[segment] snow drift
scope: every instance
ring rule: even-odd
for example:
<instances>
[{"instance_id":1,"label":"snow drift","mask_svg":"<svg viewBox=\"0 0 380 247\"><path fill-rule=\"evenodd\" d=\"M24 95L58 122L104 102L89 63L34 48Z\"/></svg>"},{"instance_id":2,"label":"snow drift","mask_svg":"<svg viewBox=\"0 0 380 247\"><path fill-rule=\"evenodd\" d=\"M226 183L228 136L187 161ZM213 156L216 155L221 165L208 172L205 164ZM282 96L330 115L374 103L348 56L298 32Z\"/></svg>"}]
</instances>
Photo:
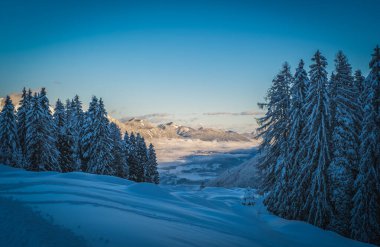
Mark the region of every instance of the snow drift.
<instances>
[{"instance_id":1,"label":"snow drift","mask_svg":"<svg viewBox=\"0 0 380 247\"><path fill-rule=\"evenodd\" d=\"M186 186L157 186L152 184L136 183L114 177L81 173L31 172L0 165L0 246L168 246L317 246L371 246L339 236L335 233L323 230L302 222L285 220L267 213L259 197L254 207L241 206L241 198L244 193L244 189L206 188L200 191L198 187Z\"/></svg>"}]
</instances>

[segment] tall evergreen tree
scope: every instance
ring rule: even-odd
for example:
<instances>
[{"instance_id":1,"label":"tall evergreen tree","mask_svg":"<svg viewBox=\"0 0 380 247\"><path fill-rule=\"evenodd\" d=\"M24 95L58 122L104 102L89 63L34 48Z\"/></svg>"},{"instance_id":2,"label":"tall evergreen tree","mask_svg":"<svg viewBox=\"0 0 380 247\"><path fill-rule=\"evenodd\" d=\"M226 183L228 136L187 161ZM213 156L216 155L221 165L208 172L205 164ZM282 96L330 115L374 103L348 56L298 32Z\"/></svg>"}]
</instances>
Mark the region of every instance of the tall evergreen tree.
<instances>
[{"instance_id":1,"label":"tall evergreen tree","mask_svg":"<svg viewBox=\"0 0 380 247\"><path fill-rule=\"evenodd\" d=\"M135 136L133 132L132 132L129 138L128 155L128 159L127 159L129 167L129 179L133 181L139 181L139 174L138 170L139 162L137 154L137 141Z\"/></svg>"},{"instance_id":2,"label":"tall evergreen tree","mask_svg":"<svg viewBox=\"0 0 380 247\"><path fill-rule=\"evenodd\" d=\"M266 97L268 109L266 115L258 120L260 126L257 130L258 133L257 138L263 138L259 148L260 152L266 154L262 156L259 162L259 168L262 173L263 180L261 184L262 190L267 191L273 191L274 187L276 183L276 179L281 179L276 175L279 175L284 167L284 163L286 162L286 154L288 149L287 145L287 141L289 129L289 115L290 101L289 88L292 78L289 65L285 63L281 71L272 82L272 86L269 90Z\"/></svg>"},{"instance_id":3,"label":"tall evergreen tree","mask_svg":"<svg viewBox=\"0 0 380 247\"><path fill-rule=\"evenodd\" d=\"M89 160L92 153L93 153L92 146L94 131L93 129L96 116L96 112L98 107L98 100L96 96L93 96L88 109L86 113L85 111L83 125L81 129L80 138L81 168L82 171L87 171L87 164Z\"/></svg>"},{"instance_id":4,"label":"tall evergreen tree","mask_svg":"<svg viewBox=\"0 0 380 247\"><path fill-rule=\"evenodd\" d=\"M27 112L26 151L27 151L26 156L28 164L28 169L33 170L41 170L60 171L58 160L59 153L56 147L55 127L49 106L49 101L46 95L45 88L42 88L41 92L33 97L31 101L31 109Z\"/></svg>"},{"instance_id":5,"label":"tall evergreen tree","mask_svg":"<svg viewBox=\"0 0 380 247\"><path fill-rule=\"evenodd\" d=\"M30 109L31 104L32 94L31 90L27 91L26 90L24 86L22 93L22 96L20 102L20 107L18 108L17 115L17 123L18 135L20 143L20 146L23 157L27 156L26 155L26 140L25 142L26 136L26 128L27 122L26 124L27 113Z\"/></svg>"},{"instance_id":6,"label":"tall evergreen tree","mask_svg":"<svg viewBox=\"0 0 380 247\"><path fill-rule=\"evenodd\" d=\"M358 156L357 151L359 147L356 125L360 108L358 102L357 92L354 86L351 67L345 55L340 51L337 55L335 60L336 66L336 74L333 81L335 91L329 100L334 103L334 114L331 127L332 131L332 158L331 163L328 169L329 182L330 186L330 193L334 214L331 219L330 228L344 235L349 235L350 213L352 206L351 199L353 195L353 187L355 172L358 161Z\"/></svg>"},{"instance_id":7,"label":"tall evergreen tree","mask_svg":"<svg viewBox=\"0 0 380 247\"><path fill-rule=\"evenodd\" d=\"M69 172L74 171L74 162L72 148L73 143L70 134L68 130L67 121L67 117L66 113L65 108L62 102L58 98L55 108L53 116L56 128L56 146L59 153L58 162L62 172Z\"/></svg>"},{"instance_id":8,"label":"tall evergreen tree","mask_svg":"<svg viewBox=\"0 0 380 247\"><path fill-rule=\"evenodd\" d=\"M101 98L95 106L94 114L92 119L90 119L88 132L89 140L88 144L89 148L86 154L88 158L86 171L90 173L112 175L114 172L112 165L113 157L111 152L112 148L112 142L111 135L109 127L109 121L107 117L107 113L104 107L102 99Z\"/></svg>"},{"instance_id":9,"label":"tall evergreen tree","mask_svg":"<svg viewBox=\"0 0 380 247\"><path fill-rule=\"evenodd\" d=\"M150 143L148 150L148 157L146 173L145 174L146 178L146 182L155 183L155 184L159 184L159 174L157 170L157 160L155 151L154 147L152 143Z\"/></svg>"},{"instance_id":10,"label":"tall evergreen tree","mask_svg":"<svg viewBox=\"0 0 380 247\"><path fill-rule=\"evenodd\" d=\"M112 166L116 176L123 178L128 178L128 168L124 143L121 137L121 135L119 127L114 123L110 123L110 128L111 138L113 142L112 148L112 152L111 152L113 157Z\"/></svg>"},{"instance_id":11,"label":"tall evergreen tree","mask_svg":"<svg viewBox=\"0 0 380 247\"><path fill-rule=\"evenodd\" d=\"M9 96L6 95L5 104L0 114L0 163L6 164L8 165L22 167L22 156L17 132L17 128L16 117L13 103Z\"/></svg>"},{"instance_id":12,"label":"tall evergreen tree","mask_svg":"<svg viewBox=\"0 0 380 247\"><path fill-rule=\"evenodd\" d=\"M353 200L353 204L351 224L351 236L355 239L366 242L380 244L380 165L380 48L377 46L370 62L370 72L366 80L365 95L365 102L363 128L360 140L362 140L360 149L361 157L359 164L359 172L354 185L355 194Z\"/></svg>"},{"instance_id":13,"label":"tall evergreen tree","mask_svg":"<svg viewBox=\"0 0 380 247\"><path fill-rule=\"evenodd\" d=\"M127 160L128 160L129 156L129 150L131 145L130 138L130 137L127 131L126 131L123 138L124 146L125 155Z\"/></svg>"},{"instance_id":14,"label":"tall evergreen tree","mask_svg":"<svg viewBox=\"0 0 380 247\"><path fill-rule=\"evenodd\" d=\"M84 121L84 113L82 107L82 103L80 100L78 95L75 95L74 99L71 101L70 110L70 115L67 116L71 119L68 122L69 129L71 136L73 140L73 146L72 146L75 163L75 165L78 170L81 165L81 156L82 158L80 142L81 138L81 131L83 127Z\"/></svg>"},{"instance_id":15,"label":"tall evergreen tree","mask_svg":"<svg viewBox=\"0 0 380 247\"><path fill-rule=\"evenodd\" d=\"M136 141L136 149L137 163L136 172L137 182L145 182L145 174L147 163L148 156L147 155L147 149L145 141L143 137L138 133L137 132Z\"/></svg>"},{"instance_id":16,"label":"tall evergreen tree","mask_svg":"<svg viewBox=\"0 0 380 247\"><path fill-rule=\"evenodd\" d=\"M329 102L327 88L327 74L326 70L327 62L325 57L318 50L312 59L313 63L310 67L309 75L310 77L310 85L307 93L305 109L305 113L308 117L305 126L306 133L304 146L306 155L302 163L302 165L297 175L295 185L296 193L302 201L302 209L296 213L296 217L307 221L319 227L326 228L329 223L329 219L332 214L332 210L329 200L329 190L327 174L328 166L330 162L329 143L329 137L328 133L329 127Z\"/></svg>"},{"instance_id":17,"label":"tall evergreen tree","mask_svg":"<svg viewBox=\"0 0 380 247\"><path fill-rule=\"evenodd\" d=\"M304 145L304 140L303 136L308 133L303 133L306 121L305 109L304 108L309 81L307 74L304 68L304 62L301 60L296 71L294 78L294 82L290 90L291 94L290 124L289 139L289 164L288 195L286 199L283 202L285 214L282 216L289 218L296 218L295 209L302 207L299 196L293 194L294 186L291 182L297 174L301 166L301 162L306 154L300 151Z\"/></svg>"}]
</instances>

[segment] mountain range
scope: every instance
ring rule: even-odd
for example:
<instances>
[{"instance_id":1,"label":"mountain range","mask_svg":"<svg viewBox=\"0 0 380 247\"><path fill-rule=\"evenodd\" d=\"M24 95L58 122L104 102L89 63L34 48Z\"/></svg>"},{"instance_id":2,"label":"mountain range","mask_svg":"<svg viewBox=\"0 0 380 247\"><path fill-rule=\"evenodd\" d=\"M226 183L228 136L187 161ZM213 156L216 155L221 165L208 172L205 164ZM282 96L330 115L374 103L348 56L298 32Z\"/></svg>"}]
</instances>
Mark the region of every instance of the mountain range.
<instances>
[{"instance_id":1,"label":"mountain range","mask_svg":"<svg viewBox=\"0 0 380 247\"><path fill-rule=\"evenodd\" d=\"M163 138L170 139L198 139L204 141L227 141L246 142L251 141L249 137L239 133L232 131L227 131L219 129L207 128L202 127L198 128L194 128L180 125L178 125L172 122L161 124L156 125L152 123L145 119L141 119L133 118L129 120L123 122L119 120L109 117L110 121L116 123L123 132L128 131L128 133L134 132L135 133L139 133L145 138L149 140L154 139L159 139Z\"/></svg>"}]
</instances>

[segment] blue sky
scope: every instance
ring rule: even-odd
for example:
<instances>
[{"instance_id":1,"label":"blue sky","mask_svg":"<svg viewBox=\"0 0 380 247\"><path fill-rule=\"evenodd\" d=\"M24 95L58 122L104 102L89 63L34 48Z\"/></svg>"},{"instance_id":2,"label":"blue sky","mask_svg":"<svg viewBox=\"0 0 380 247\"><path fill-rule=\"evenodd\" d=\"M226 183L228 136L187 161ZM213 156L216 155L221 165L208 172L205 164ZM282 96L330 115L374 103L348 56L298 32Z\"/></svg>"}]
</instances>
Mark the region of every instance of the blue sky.
<instances>
[{"instance_id":1,"label":"blue sky","mask_svg":"<svg viewBox=\"0 0 380 247\"><path fill-rule=\"evenodd\" d=\"M21 90L23 86L34 88L46 86L51 101L55 101L58 97L63 99L79 94L85 103L94 95L103 97L107 108L116 117L132 116L156 113L183 114L219 112L234 113L257 110L256 102L263 100L267 89L284 61L289 61L294 69L300 58L304 58L307 65L313 53L319 48L328 59L330 71L333 67L334 54L341 49L347 54L354 68L367 72L368 63L374 46L380 42L379 16L380 1L217 1L33 1L1 0L0 5L0 96ZM226 114L229 119L239 114ZM225 118L220 121L231 121Z\"/></svg>"}]
</instances>

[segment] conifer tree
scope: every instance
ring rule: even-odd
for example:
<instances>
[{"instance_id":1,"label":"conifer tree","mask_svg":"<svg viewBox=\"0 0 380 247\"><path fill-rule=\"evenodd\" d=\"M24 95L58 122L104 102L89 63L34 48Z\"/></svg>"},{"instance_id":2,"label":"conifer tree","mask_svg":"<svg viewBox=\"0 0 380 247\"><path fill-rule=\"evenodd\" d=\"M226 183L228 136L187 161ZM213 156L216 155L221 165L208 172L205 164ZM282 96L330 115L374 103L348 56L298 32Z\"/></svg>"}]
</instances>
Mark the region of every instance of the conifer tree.
<instances>
[{"instance_id":1,"label":"conifer tree","mask_svg":"<svg viewBox=\"0 0 380 247\"><path fill-rule=\"evenodd\" d=\"M354 188L355 194L353 198L353 208L351 212L352 216L351 221L351 237L360 241L380 244L380 179L379 175L380 165L380 92L380 48L377 46L370 62L370 72L366 80L365 95L365 102L363 127L361 135L361 145L360 149L361 157L359 164L359 171L355 181Z\"/></svg>"},{"instance_id":2,"label":"conifer tree","mask_svg":"<svg viewBox=\"0 0 380 247\"><path fill-rule=\"evenodd\" d=\"M23 157L25 157L26 153L26 140L25 142L26 136L26 123L27 113L30 109L32 94L31 90L27 91L26 90L24 86L22 93L21 99L19 105L20 103L20 107L18 108L17 115L17 123L18 135L20 143L20 146Z\"/></svg>"},{"instance_id":3,"label":"conifer tree","mask_svg":"<svg viewBox=\"0 0 380 247\"><path fill-rule=\"evenodd\" d=\"M17 128L16 117L13 103L9 96L6 95L5 104L0 114L0 163L17 167L22 167L22 156L17 132Z\"/></svg>"},{"instance_id":4,"label":"conifer tree","mask_svg":"<svg viewBox=\"0 0 380 247\"><path fill-rule=\"evenodd\" d=\"M306 121L305 109L304 108L309 82L308 76L304 68L304 62L301 60L296 71L294 78L294 82L290 90L291 94L290 125L289 138L289 163L290 165L289 170L288 197L282 202L284 210L283 216L287 218L296 218L295 209L300 208L301 204L299 196L293 194L294 186L292 182L297 173L301 167L301 163L305 155L306 154L301 152L304 142L304 136L308 133L303 133Z\"/></svg>"},{"instance_id":5,"label":"conifer tree","mask_svg":"<svg viewBox=\"0 0 380 247\"><path fill-rule=\"evenodd\" d=\"M136 141L136 149L137 163L136 172L137 182L145 182L145 174L147 163L148 156L147 155L147 149L145 141L143 137L138 133L137 132Z\"/></svg>"},{"instance_id":6,"label":"conifer tree","mask_svg":"<svg viewBox=\"0 0 380 247\"><path fill-rule=\"evenodd\" d=\"M285 63L281 71L272 82L272 86L269 90L266 97L268 109L266 115L258 120L259 125L257 138L263 138L259 148L260 152L265 153L259 161L259 168L262 173L263 180L261 184L262 190L267 191L274 191L274 185L275 187L277 177L283 168L286 161L286 154L288 149L287 144L287 140L289 132L289 115L290 101L289 88L292 78L289 65Z\"/></svg>"},{"instance_id":7,"label":"conifer tree","mask_svg":"<svg viewBox=\"0 0 380 247\"><path fill-rule=\"evenodd\" d=\"M82 107L82 103L80 100L78 95L75 95L74 99L71 102L71 106L66 108L70 108L70 112L71 114L67 116L71 119L68 122L68 126L70 134L73 140L73 146L72 146L75 165L78 170L81 165L81 156L82 158L80 143L81 145L80 139L81 141L81 131L83 127L84 121L84 113Z\"/></svg>"},{"instance_id":8,"label":"conifer tree","mask_svg":"<svg viewBox=\"0 0 380 247\"><path fill-rule=\"evenodd\" d=\"M112 167L112 163L113 157L111 153L112 147L112 141L109 126L109 121L107 117L107 113L104 107L102 99L98 101L96 97L94 97L90 105L87 118L84 127L84 134L81 142L83 149L83 156L85 160L85 166L86 171L90 173L112 175L114 172Z\"/></svg>"},{"instance_id":9,"label":"conifer tree","mask_svg":"<svg viewBox=\"0 0 380 247\"><path fill-rule=\"evenodd\" d=\"M92 148L92 140L94 132L93 131L97 108L98 108L98 100L96 96L93 96L88 109L84 116L83 126L82 126L80 135L81 139L80 138L81 169L83 171L87 171L87 164L93 151Z\"/></svg>"},{"instance_id":10,"label":"conifer tree","mask_svg":"<svg viewBox=\"0 0 380 247\"><path fill-rule=\"evenodd\" d=\"M146 178L146 182L155 183L155 184L159 184L159 174L157 170L157 160L155 151L154 147L152 143L150 143L148 150L148 157L146 173L145 174Z\"/></svg>"},{"instance_id":11,"label":"conifer tree","mask_svg":"<svg viewBox=\"0 0 380 247\"><path fill-rule=\"evenodd\" d=\"M47 97L45 88L42 88L39 94L35 94L31 101L31 109L27 112L26 151L27 151L26 156L28 164L28 169L38 171L38 170L61 171L58 162L58 158L59 154L56 148L56 139L55 135L56 131L49 106L49 101Z\"/></svg>"},{"instance_id":12,"label":"conifer tree","mask_svg":"<svg viewBox=\"0 0 380 247\"><path fill-rule=\"evenodd\" d=\"M265 121L265 124L271 123L260 134L264 134L263 136L265 141L269 141L269 148L265 155L270 157L270 159L264 159L262 163L260 163L260 167L264 172L264 186L270 188L270 193L264 202L267 206L269 211L282 215L285 210L282 206L288 203L283 201L285 200L289 189L288 181L289 171L288 148L289 128L290 123L289 119L290 101L290 96L289 87L293 80L288 63L285 63L282 69L273 82L273 85L269 93L270 101L268 105L271 112L270 121ZM266 163L273 159L272 163ZM269 116L264 116L265 120ZM267 136L271 139L266 140Z\"/></svg>"},{"instance_id":13,"label":"conifer tree","mask_svg":"<svg viewBox=\"0 0 380 247\"><path fill-rule=\"evenodd\" d=\"M344 235L349 235L350 213L352 206L351 199L353 195L353 187L355 172L358 161L358 156L357 151L359 147L356 125L359 116L360 108L358 102L358 95L353 80L351 67L345 55L340 51L337 55L335 60L336 64L336 73L333 82L334 93L330 98L330 102L334 102L333 107L334 114L331 127L332 131L332 159L328 169L331 203L332 201L334 215L333 213L329 227Z\"/></svg>"},{"instance_id":14,"label":"conifer tree","mask_svg":"<svg viewBox=\"0 0 380 247\"><path fill-rule=\"evenodd\" d=\"M127 160L128 160L129 156L129 151L131 144L129 135L127 131L126 131L123 138L124 146L125 155Z\"/></svg>"},{"instance_id":15,"label":"conifer tree","mask_svg":"<svg viewBox=\"0 0 380 247\"><path fill-rule=\"evenodd\" d=\"M119 127L114 123L110 123L110 128L111 138L113 142L112 155L114 159L113 158L112 165L113 169L115 172L115 176L117 176L123 178L128 178L128 168L125 149L125 146L121 137L121 135Z\"/></svg>"},{"instance_id":16,"label":"conifer tree","mask_svg":"<svg viewBox=\"0 0 380 247\"><path fill-rule=\"evenodd\" d=\"M136 138L133 132L132 132L129 138L129 144L130 142L128 149L128 159L127 159L129 167L129 179L133 181L138 181L138 167L137 150L137 145Z\"/></svg>"},{"instance_id":17,"label":"conifer tree","mask_svg":"<svg viewBox=\"0 0 380 247\"><path fill-rule=\"evenodd\" d=\"M62 172L69 172L74 171L74 162L72 148L73 143L68 130L67 118L65 108L62 102L58 98L55 108L53 116L56 128L56 146L59 153L58 162Z\"/></svg>"},{"instance_id":18,"label":"conifer tree","mask_svg":"<svg viewBox=\"0 0 380 247\"><path fill-rule=\"evenodd\" d=\"M296 189L295 194L300 198L302 207L301 209L296 209L296 217L309 222L319 227L326 228L329 223L329 219L332 214L331 205L329 199L329 190L327 174L328 166L330 162L329 143L329 102L327 88L327 74L326 70L327 62L325 57L318 50L312 59L313 63L310 67L309 75L310 77L310 84L306 98L305 113L308 117L305 126L306 133L304 146L306 155L296 177L296 181L294 185Z\"/></svg>"}]
</instances>

